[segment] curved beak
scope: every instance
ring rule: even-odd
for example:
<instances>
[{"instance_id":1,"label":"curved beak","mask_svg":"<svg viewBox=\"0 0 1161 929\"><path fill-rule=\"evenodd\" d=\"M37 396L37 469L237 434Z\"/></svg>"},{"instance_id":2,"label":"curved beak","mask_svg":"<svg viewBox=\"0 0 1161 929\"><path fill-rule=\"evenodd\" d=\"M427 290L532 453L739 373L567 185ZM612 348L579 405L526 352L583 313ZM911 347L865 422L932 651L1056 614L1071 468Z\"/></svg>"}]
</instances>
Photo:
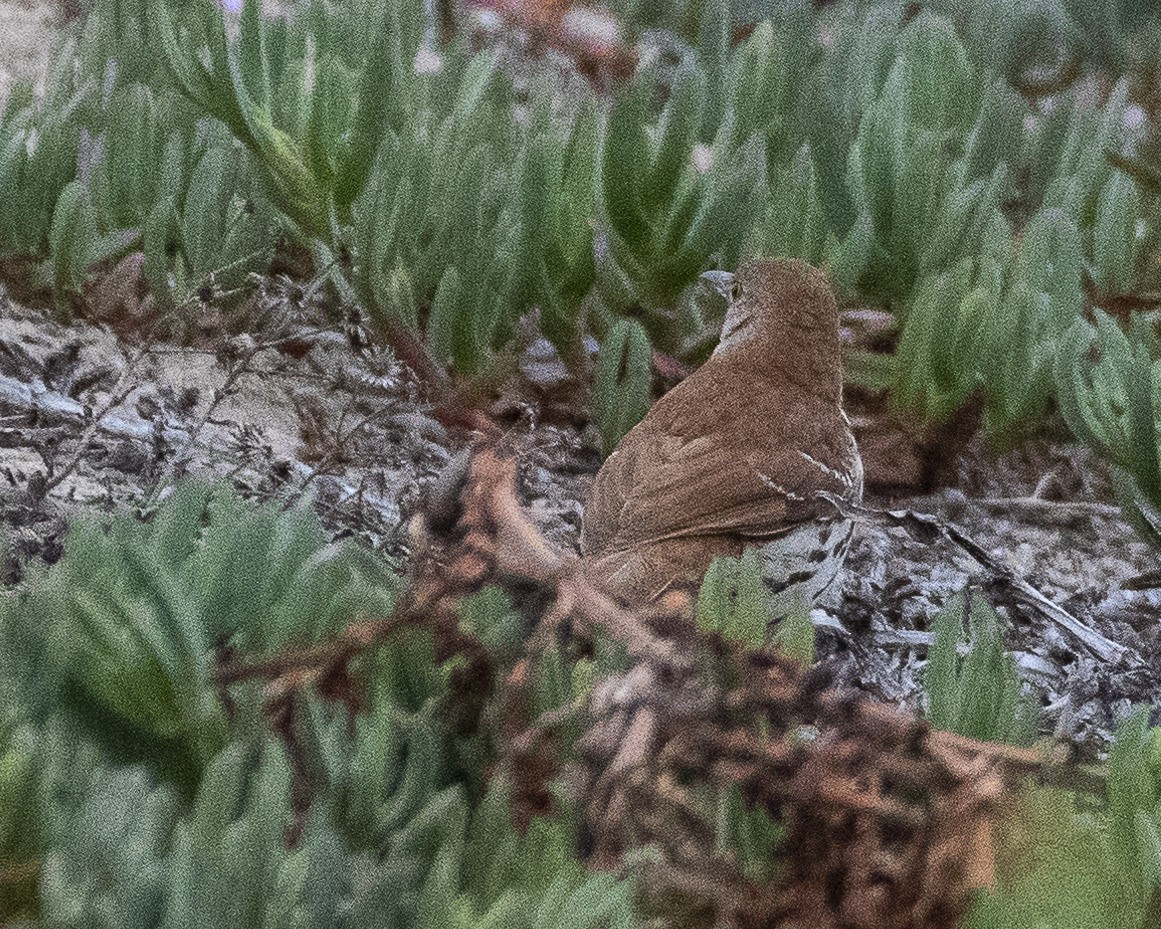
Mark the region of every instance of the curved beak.
<instances>
[{"instance_id":1,"label":"curved beak","mask_svg":"<svg viewBox=\"0 0 1161 929\"><path fill-rule=\"evenodd\" d=\"M706 282L729 303L731 290L736 276L731 272L719 270L711 270L701 274L700 279Z\"/></svg>"}]
</instances>

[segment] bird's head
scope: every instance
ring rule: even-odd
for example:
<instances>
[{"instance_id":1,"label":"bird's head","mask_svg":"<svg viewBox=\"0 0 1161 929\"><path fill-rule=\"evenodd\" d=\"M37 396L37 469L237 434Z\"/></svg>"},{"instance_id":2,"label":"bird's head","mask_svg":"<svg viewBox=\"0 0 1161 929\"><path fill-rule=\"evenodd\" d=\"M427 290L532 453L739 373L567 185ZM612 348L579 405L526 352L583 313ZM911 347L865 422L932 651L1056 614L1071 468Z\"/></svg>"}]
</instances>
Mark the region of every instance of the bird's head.
<instances>
[{"instance_id":1,"label":"bird's head","mask_svg":"<svg viewBox=\"0 0 1161 929\"><path fill-rule=\"evenodd\" d=\"M782 332L812 330L828 337L832 332L837 349L838 314L834 297L824 273L802 261L787 259L759 259L743 264L736 273L709 270L700 276L727 301L727 310L716 355L742 344L758 340L779 339Z\"/></svg>"}]
</instances>

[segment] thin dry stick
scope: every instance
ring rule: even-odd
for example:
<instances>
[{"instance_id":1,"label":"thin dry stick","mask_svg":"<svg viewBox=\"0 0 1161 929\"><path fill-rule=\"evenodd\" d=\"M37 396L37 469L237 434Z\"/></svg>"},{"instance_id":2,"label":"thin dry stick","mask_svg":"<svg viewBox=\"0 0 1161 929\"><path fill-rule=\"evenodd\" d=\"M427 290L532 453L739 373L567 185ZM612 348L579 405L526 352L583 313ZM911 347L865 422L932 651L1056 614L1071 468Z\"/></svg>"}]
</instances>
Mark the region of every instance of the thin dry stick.
<instances>
[{"instance_id":1,"label":"thin dry stick","mask_svg":"<svg viewBox=\"0 0 1161 929\"><path fill-rule=\"evenodd\" d=\"M316 645L281 652L267 659L250 662L234 662L220 667L214 675L217 686L229 686L244 680L261 679L275 679L294 672L323 672L349 660L358 652L388 639L401 628L413 624L417 618L413 611L411 601L407 601L399 606L389 618L373 621L361 620L349 624L334 638Z\"/></svg>"},{"instance_id":2,"label":"thin dry stick","mask_svg":"<svg viewBox=\"0 0 1161 929\"><path fill-rule=\"evenodd\" d=\"M265 343L252 343L244 348L232 361L222 385L212 391L210 402L201 416L191 425L187 438L172 456L169 464L155 482L155 486L159 486L171 477L187 456L194 443L211 419L216 410L234 391L235 384L245 373L252 373L250 363L258 353L268 347Z\"/></svg>"},{"instance_id":3,"label":"thin dry stick","mask_svg":"<svg viewBox=\"0 0 1161 929\"><path fill-rule=\"evenodd\" d=\"M114 392L93 416L88 426L78 441L77 449L66 464L46 479L42 496L46 496L74 472L90 447L96 434L102 427L103 420L115 409L123 404L130 394L140 386L136 381L118 390L130 372L134 371L141 360L150 350L150 342L148 338L139 350L133 355L119 373L113 387Z\"/></svg>"},{"instance_id":4,"label":"thin dry stick","mask_svg":"<svg viewBox=\"0 0 1161 929\"><path fill-rule=\"evenodd\" d=\"M940 525L944 535L961 547L1002 582L1024 597L1044 615L1073 634L1095 654L1105 660L1116 663L1126 659L1139 664L1143 663L1141 657L1127 647L1113 641L1081 622L1030 584L1017 576L1011 569L995 560L977 543L961 530L952 524ZM903 511L899 514L903 520L913 519L920 515Z\"/></svg>"},{"instance_id":5,"label":"thin dry stick","mask_svg":"<svg viewBox=\"0 0 1161 929\"><path fill-rule=\"evenodd\" d=\"M1083 623L993 557L977 542L958 527L933 515L911 510L881 510L845 502L828 492L820 492L819 497L826 500L845 517L864 518L902 528L918 540L929 542L938 536L943 536L967 552L1001 584L1009 588L1040 613L1069 632L1098 657L1113 664L1124 662L1138 666L1144 666L1143 658L1132 649L1111 640Z\"/></svg>"},{"instance_id":6,"label":"thin dry stick","mask_svg":"<svg viewBox=\"0 0 1161 929\"><path fill-rule=\"evenodd\" d=\"M343 426L347 411L342 411L332 440L329 444L330 449L305 475L300 483L295 496L286 501L284 508L288 508L305 493L311 483L326 471L336 461L340 450L358 434L392 413L389 407L383 406L372 415L359 420L344 433Z\"/></svg>"},{"instance_id":7,"label":"thin dry stick","mask_svg":"<svg viewBox=\"0 0 1161 929\"><path fill-rule=\"evenodd\" d=\"M156 477L151 488L150 495L154 494L171 481L177 470L187 461L190 450L220 405L234 393L237 382L246 374L255 372L251 365L254 358L261 352L276 348L287 342L310 337L309 333L294 332L293 334L259 342L251 342L247 346L245 338L235 341L244 347L233 359L221 386L213 390L211 399L205 410L189 428L185 438L174 452L168 464Z\"/></svg>"},{"instance_id":8,"label":"thin dry stick","mask_svg":"<svg viewBox=\"0 0 1161 929\"><path fill-rule=\"evenodd\" d=\"M1089 501L1057 501L1035 496L1027 497L993 498L974 499L969 502L991 509L1014 509L1033 510L1041 514L1066 516L1087 515L1116 519L1123 519L1123 512L1119 506Z\"/></svg>"}]
</instances>

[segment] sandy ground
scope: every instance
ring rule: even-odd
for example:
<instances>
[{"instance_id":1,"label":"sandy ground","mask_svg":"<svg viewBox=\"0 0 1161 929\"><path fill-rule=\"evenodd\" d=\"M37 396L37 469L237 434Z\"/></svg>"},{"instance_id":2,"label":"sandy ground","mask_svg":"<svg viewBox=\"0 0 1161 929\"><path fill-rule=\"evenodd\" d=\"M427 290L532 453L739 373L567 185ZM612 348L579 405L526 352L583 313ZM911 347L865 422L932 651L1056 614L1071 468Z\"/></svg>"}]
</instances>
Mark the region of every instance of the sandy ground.
<instances>
[{"instance_id":1,"label":"sandy ground","mask_svg":"<svg viewBox=\"0 0 1161 929\"><path fill-rule=\"evenodd\" d=\"M59 29L64 20L64 4L59 2L46 3L24 2L17 0L0 0L0 103L6 101L15 82L26 77L39 84L43 79Z\"/></svg>"}]
</instances>

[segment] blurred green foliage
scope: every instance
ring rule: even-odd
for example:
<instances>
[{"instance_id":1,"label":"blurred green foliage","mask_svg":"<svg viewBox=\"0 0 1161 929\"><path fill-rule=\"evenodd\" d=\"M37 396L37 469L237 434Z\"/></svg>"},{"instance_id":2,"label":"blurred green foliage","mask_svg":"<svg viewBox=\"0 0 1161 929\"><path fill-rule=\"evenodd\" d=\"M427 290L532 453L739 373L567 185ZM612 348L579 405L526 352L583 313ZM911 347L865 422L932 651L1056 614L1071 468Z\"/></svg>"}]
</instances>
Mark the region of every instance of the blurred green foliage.
<instances>
[{"instance_id":1,"label":"blurred green foliage","mask_svg":"<svg viewBox=\"0 0 1161 929\"><path fill-rule=\"evenodd\" d=\"M386 611L396 599L395 579L358 550L328 542L313 515L245 501L226 488L183 483L145 519L126 517L74 527L58 564L34 573L0 611L0 914L28 927L325 926L359 929L384 926L630 927L639 924L634 880L609 872L588 872L577 854L576 799L561 780L549 784L555 810L519 832L510 821L508 773L486 776L489 753L465 754L447 724L457 662L438 663L431 634L419 629L362 658L363 710L303 692L273 727L261 718L259 684L240 683L226 691L212 677L221 661L260 657L334 633L357 609ZM1107 803L1083 805L1068 792L1035 790L1025 796L1011 847L1035 843L1036 854L1001 869L1000 882L974 909L971 925L1016 927L1036 912L1055 925L1147 926L1149 899L1161 885L1161 735L1142 709L1123 724L1110 754ZM992 610L977 598L953 604L936 620L926 682L932 723L974 737L1026 743L1036 729ZM489 588L460 604L462 628L477 638L501 669L525 664L533 714L582 707L600 677L627 669L626 655L598 639L590 657L575 659L550 642L531 659L525 649L531 629L501 590ZM781 618L791 637L767 636L770 611L753 557L716 562L698 598L698 624L755 647L777 646L811 662L809 616ZM716 815L713 842L755 882L777 879L782 826L731 787L705 798ZM562 758L573 753L584 720L574 716L556 730ZM1083 901L1062 890L1092 879ZM1083 841L1085 868L1079 868L1073 841Z\"/></svg>"},{"instance_id":2,"label":"blurred green foliage","mask_svg":"<svg viewBox=\"0 0 1161 929\"><path fill-rule=\"evenodd\" d=\"M714 559L704 578L699 592L696 615L699 628L718 632L727 638L742 642L755 649L770 645L806 666L814 662L814 629L810 615L810 607L803 596L781 596L770 593L764 583L760 549L750 548L739 558L719 557Z\"/></svg>"},{"instance_id":3,"label":"blurred green foliage","mask_svg":"<svg viewBox=\"0 0 1161 929\"><path fill-rule=\"evenodd\" d=\"M396 580L372 554L329 541L311 512L243 501L229 489L186 482L143 519L125 517L73 526L58 564L31 574L23 590L0 603L0 915L44 927L128 927L395 926L632 927L633 884L612 874L587 874L577 857L571 800L559 794L560 813L517 833L510 820L506 777L484 778L483 760L468 771L445 717L455 663L438 664L430 631L402 634L363 660L364 712L305 693L278 726L263 720L261 684L219 685L213 675L224 660L261 657L330 636L360 613L387 616L396 597ZM502 653L523 642L518 620L506 599L493 589L465 605L465 624ZM545 709L570 703L586 692L586 674L558 656L545 658L536 690L537 705Z\"/></svg>"},{"instance_id":4,"label":"blurred green foliage","mask_svg":"<svg viewBox=\"0 0 1161 929\"><path fill-rule=\"evenodd\" d=\"M1097 310L1095 326L1079 319L1067 333L1056 367L1057 389L1061 410L1072 431L1108 459L1114 468L1114 485L1126 513L1141 534L1161 548L1161 422L1161 361L1158 357L1156 332L1144 314L1136 314L1127 333L1109 315Z\"/></svg>"},{"instance_id":5,"label":"blurred green foliage","mask_svg":"<svg viewBox=\"0 0 1161 929\"><path fill-rule=\"evenodd\" d=\"M927 696L927 716L936 727L975 739L1023 745L1029 744L1035 736L1037 727L1036 707L1023 695L1015 661L1004 651L1000 619L984 598L965 594L953 598L933 621L935 640L930 650L924 683ZM958 649L965 647L966 653L961 656Z\"/></svg>"},{"instance_id":6,"label":"blurred green foliage","mask_svg":"<svg viewBox=\"0 0 1161 929\"><path fill-rule=\"evenodd\" d=\"M324 534L312 512L249 504L230 493L189 482L180 484L147 523L125 518L105 527L94 521L76 522L65 540L63 560L22 598L0 606L8 672L21 682L27 707L41 721L63 710L117 758L162 758L171 777L189 788L228 738L228 711L212 680L216 648L240 649L252 654L269 654L289 645L309 643L336 632L361 610L384 615L393 604L391 577L379 561L359 547L325 546Z\"/></svg>"},{"instance_id":7,"label":"blurred green foliage","mask_svg":"<svg viewBox=\"0 0 1161 929\"><path fill-rule=\"evenodd\" d=\"M635 320L621 319L614 324L600 348L594 368L594 417L602 433L604 455L610 455L623 436L645 416L650 404L652 359L649 339L643 327Z\"/></svg>"},{"instance_id":8,"label":"blurred green foliage","mask_svg":"<svg viewBox=\"0 0 1161 929\"><path fill-rule=\"evenodd\" d=\"M983 894L964 924L971 929L1014 929L1031 926L1116 929L1143 929L1156 924L1161 888L1161 777L1156 748L1161 730L1148 728L1148 709L1142 707L1121 723L1110 756L1106 807L1095 811L1066 790L1043 788L1030 789L999 837L1002 843L1018 828L1024 837L1018 846L1028 852L1000 862L1001 879L993 890Z\"/></svg>"}]
</instances>

